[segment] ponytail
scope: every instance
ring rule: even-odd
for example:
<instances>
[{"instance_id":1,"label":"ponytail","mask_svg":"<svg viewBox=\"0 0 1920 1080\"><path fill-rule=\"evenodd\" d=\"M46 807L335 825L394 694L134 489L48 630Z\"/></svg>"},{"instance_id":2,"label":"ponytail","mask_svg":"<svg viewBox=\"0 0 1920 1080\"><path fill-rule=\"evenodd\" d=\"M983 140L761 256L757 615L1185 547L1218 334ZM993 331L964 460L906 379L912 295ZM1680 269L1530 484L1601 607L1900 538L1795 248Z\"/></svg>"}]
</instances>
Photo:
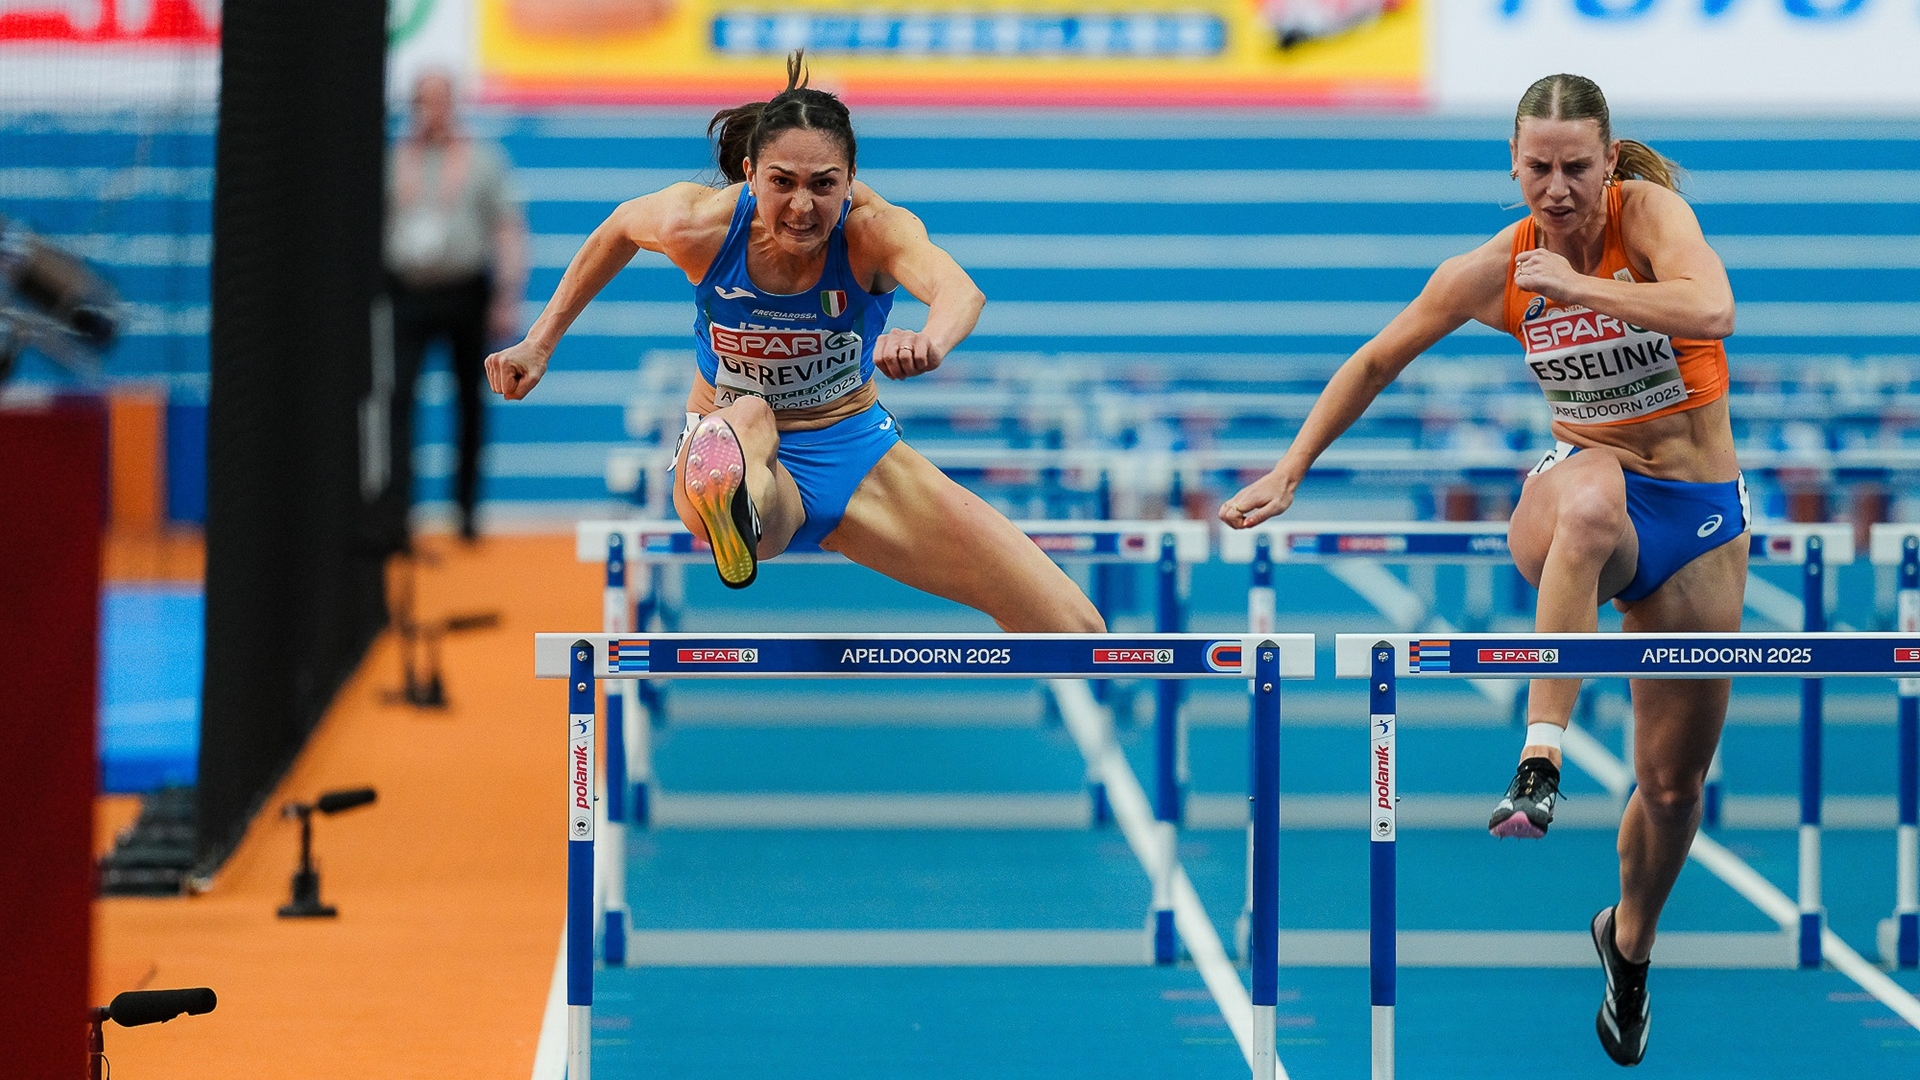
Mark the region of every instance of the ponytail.
<instances>
[{"instance_id":1,"label":"ponytail","mask_svg":"<svg viewBox=\"0 0 1920 1080\"><path fill-rule=\"evenodd\" d=\"M719 111L709 124L708 137L714 144L716 166L728 184L741 183L746 179L743 162L753 155L753 143L766 103L757 102Z\"/></svg>"},{"instance_id":2,"label":"ponytail","mask_svg":"<svg viewBox=\"0 0 1920 1080\"><path fill-rule=\"evenodd\" d=\"M1617 144L1618 149L1617 164L1611 178L1616 181L1638 179L1651 182L1674 191L1679 191L1679 180L1682 170L1678 164L1644 143L1628 139L1620 139Z\"/></svg>"},{"instance_id":3,"label":"ponytail","mask_svg":"<svg viewBox=\"0 0 1920 1080\"><path fill-rule=\"evenodd\" d=\"M856 144L848 109L835 95L808 87L809 73L804 62L804 50L795 50L787 59L787 88L769 101L750 103L718 112L708 126L708 137L714 144L716 166L729 184L745 182L747 175L744 162L757 161L762 147L782 130L799 129L822 131L839 142L846 155L849 172L854 169Z\"/></svg>"}]
</instances>

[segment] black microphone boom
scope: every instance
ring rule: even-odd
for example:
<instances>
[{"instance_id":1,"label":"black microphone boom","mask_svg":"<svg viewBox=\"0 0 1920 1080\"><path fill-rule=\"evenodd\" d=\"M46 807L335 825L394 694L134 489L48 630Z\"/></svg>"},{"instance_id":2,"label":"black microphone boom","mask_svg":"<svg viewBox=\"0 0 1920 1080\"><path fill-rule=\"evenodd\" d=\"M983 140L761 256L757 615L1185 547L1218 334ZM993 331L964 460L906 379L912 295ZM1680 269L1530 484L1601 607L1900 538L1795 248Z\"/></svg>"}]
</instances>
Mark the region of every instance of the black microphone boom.
<instances>
[{"instance_id":1,"label":"black microphone boom","mask_svg":"<svg viewBox=\"0 0 1920 1080\"><path fill-rule=\"evenodd\" d=\"M376 791L371 788L360 788L335 791L322 794L316 801L315 808L323 814L330 815L374 802L376 798Z\"/></svg>"},{"instance_id":2,"label":"black microphone boom","mask_svg":"<svg viewBox=\"0 0 1920 1080\"><path fill-rule=\"evenodd\" d=\"M199 1015L213 1011L217 1003L216 994L209 988L199 988L124 992L116 996L107 1007L108 1015L119 1025L129 1027L168 1021L182 1014Z\"/></svg>"}]
</instances>

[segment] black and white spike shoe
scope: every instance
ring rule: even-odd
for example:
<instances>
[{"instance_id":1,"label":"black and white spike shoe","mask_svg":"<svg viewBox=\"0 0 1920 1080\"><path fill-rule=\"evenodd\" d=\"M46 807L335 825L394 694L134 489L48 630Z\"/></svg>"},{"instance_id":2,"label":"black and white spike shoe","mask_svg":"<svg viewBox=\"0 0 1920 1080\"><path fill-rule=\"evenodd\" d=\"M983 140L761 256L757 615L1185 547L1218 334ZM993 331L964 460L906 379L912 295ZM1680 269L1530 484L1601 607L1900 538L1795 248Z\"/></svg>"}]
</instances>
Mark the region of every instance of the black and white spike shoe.
<instances>
[{"instance_id":1,"label":"black and white spike shoe","mask_svg":"<svg viewBox=\"0 0 1920 1080\"><path fill-rule=\"evenodd\" d=\"M1520 762L1506 794L1497 805L1489 820L1489 833L1495 837L1537 839L1543 837L1551 823L1559 795L1558 786L1561 771L1545 757L1529 757Z\"/></svg>"},{"instance_id":2,"label":"black and white spike shoe","mask_svg":"<svg viewBox=\"0 0 1920 1080\"><path fill-rule=\"evenodd\" d=\"M1596 1031L1604 1050L1613 1061L1622 1066L1633 1066L1640 1063L1645 1054L1650 1024L1650 999L1647 986L1649 963L1630 963L1620 955L1614 936L1614 907L1608 907L1597 913L1589 928L1606 978L1605 994L1596 1018Z\"/></svg>"}]
</instances>

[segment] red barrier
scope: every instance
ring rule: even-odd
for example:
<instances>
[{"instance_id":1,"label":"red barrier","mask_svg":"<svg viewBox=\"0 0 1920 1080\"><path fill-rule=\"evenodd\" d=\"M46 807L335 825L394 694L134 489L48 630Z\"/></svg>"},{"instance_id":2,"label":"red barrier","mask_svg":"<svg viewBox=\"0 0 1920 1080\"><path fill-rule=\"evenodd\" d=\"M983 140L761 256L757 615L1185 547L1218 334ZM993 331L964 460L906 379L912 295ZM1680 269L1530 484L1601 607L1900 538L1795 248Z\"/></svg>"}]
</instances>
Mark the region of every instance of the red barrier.
<instances>
[{"instance_id":1,"label":"red barrier","mask_svg":"<svg viewBox=\"0 0 1920 1080\"><path fill-rule=\"evenodd\" d=\"M6 1047L6 1074L24 1080L70 1080L85 1074L93 886L91 855L92 806L96 787L96 715L100 548L106 510L107 412L98 400L71 397L44 407L0 408L0 883L0 926L6 927L8 961L0 966L0 1047Z\"/></svg>"}]
</instances>

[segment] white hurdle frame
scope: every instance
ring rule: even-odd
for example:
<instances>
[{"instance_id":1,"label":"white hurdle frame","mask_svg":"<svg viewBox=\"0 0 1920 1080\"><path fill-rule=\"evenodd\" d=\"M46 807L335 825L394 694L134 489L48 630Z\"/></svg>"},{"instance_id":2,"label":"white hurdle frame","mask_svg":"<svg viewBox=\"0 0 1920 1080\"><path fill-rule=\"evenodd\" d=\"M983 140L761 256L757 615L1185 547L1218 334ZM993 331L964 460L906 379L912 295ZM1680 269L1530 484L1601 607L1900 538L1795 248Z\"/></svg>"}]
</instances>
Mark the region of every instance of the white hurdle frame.
<instances>
[{"instance_id":1,"label":"white hurdle frame","mask_svg":"<svg viewBox=\"0 0 1920 1080\"><path fill-rule=\"evenodd\" d=\"M1254 563L1249 592L1250 629L1257 631L1273 619L1271 571L1261 561L1332 564L1361 561L1395 564L1511 565L1506 522L1313 521L1278 518L1245 531L1222 531L1219 548L1224 563ZM1825 565L1849 564L1855 560L1853 525L1845 523L1766 523L1753 524L1749 530L1749 561L1803 567L1802 597L1797 605L1792 596L1767 582L1750 579L1747 604L1776 621L1797 621L1803 631L1825 630ZM1811 747L1813 802L1809 854L1802 864L1817 867L1807 883L1812 893L1810 912L1818 909L1819 758L1821 714L1820 686L1803 687L1802 710L1803 747ZM1709 769L1703 808L1703 827L1719 828L1723 809L1723 765L1717 750ZM1627 716L1625 764L1632 769L1632 720ZM1631 793L1630 771L1614 793L1620 799ZM1441 634L1458 632L1441 621L1430 628ZM1578 763L1585 757L1575 745L1569 753ZM1402 631L1415 629L1402 619Z\"/></svg>"},{"instance_id":2,"label":"white hurdle frame","mask_svg":"<svg viewBox=\"0 0 1920 1080\"><path fill-rule=\"evenodd\" d=\"M1339 634L1335 643L1336 678L1369 678L1374 741L1369 766L1375 794L1371 933L1373 937L1373 1080L1391 1080L1394 1074L1393 1031L1395 941L1393 824L1396 764L1394 695L1402 678L1586 678L1605 677L1695 679L1785 677L1811 681L1834 676L1904 677L1920 670L1920 633L1808 633L1775 634L1462 634L1425 636L1404 634ZM1915 1026L1920 1027L1920 1002L1856 953L1833 932L1782 897L1763 907L1797 943L1802 967L1809 950L1806 935L1817 935L1810 947ZM1751 874L1751 870L1704 837L1695 837L1694 856L1700 859L1703 842Z\"/></svg>"},{"instance_id":3,"label":"white hurdle frame","mask_svg":"<svg viewBox=\"0 0 1920 1080\"><path fill-rule=\"evenodd\" d=\"M1103 676L1168 680L1251 677L1256 757L1251 808L1256 841L1250 1040L1243 1045L1254 1080L1282 1080L1286 1074L1277 1056L1279 766L1280 680L1314 678L1314 638L1308 634L1237 636L1197 634L1078 635L1060 634L836 634L699 634L599 635L537 634L535 641L535 676L568 681L568 914L565 956L567 999L567 1080L590 1080L593 967L595 682L660 678L952 678L1083 679Z\"/></svg>"},{"instance_id":4,"label":"white hurdle frame","mask_svg":"<svg viewBox=\"0 0 1920 1080\"><path fill-rule=\"evenodd\" d=\"M659 694L643 694L639 682L628 680L607 697L606 798L597 902L600 953L609 965L625 963L628 916L625 898L624 859L626 828L648 828L653 793L652 724L659 718ZM1176 519L1143 521L1035 520L1014 522L1042 550L1058 561L1100 565L1153 563L1158 581L1156 630L1177 633L1185 622L1186 567L1210 559L1211 532L1204 522ZM653 566L709 564L712 554L679 520L586 520L576 525L576 559L606 565L602 633L646 633L659 604L651 591ZM1154 807L1162 832L1175 833L1183 816L1186 736L1177 685L1163 680L1156 698L1156 774L1153 785ZM1177 956L1170 882L1161 872L1149 921L1159 963L1173 964ZM1111 816L1105 784L1092 761L1088 763L1086 783L1094 825L1105 825ZM837 554L814 551L780 555L781 562L828 564L847 562Z\"/></svg>"}]
</instances>

